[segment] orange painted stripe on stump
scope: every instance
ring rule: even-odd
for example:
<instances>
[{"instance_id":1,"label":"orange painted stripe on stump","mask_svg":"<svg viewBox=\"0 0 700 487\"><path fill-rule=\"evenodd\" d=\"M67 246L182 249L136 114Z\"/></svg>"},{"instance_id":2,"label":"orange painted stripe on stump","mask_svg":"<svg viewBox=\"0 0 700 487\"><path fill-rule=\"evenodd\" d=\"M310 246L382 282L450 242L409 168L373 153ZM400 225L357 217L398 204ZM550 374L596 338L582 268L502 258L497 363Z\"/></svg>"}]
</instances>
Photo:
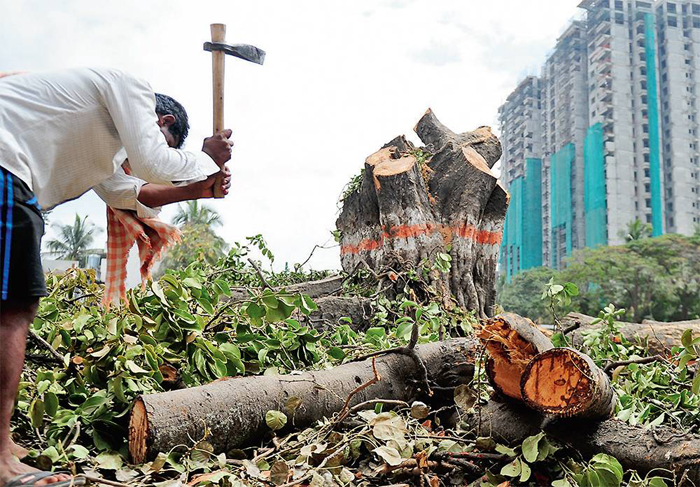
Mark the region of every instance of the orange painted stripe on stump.
<instances>
[{"instance_id":1,"label":"orange painted stripe on stump","mask_svg":"<svg viewBox=\"0 0 700 487\"><path fill-rule=\"evenodd\" d=\"M502 232L492 232L485 230L480 230L471 225L448 227L432 224L420 224L418 225L402 225L391 228L390 232L387 232L385 227L382 227L382 235L377 239L365 239L361 241L356 245L345 245L341 246L341 255L348 254L356 254L363 251L370 251L375 250L383 246L386 240L391 240L399 238L405 239L414 238L424 235L431 235L441 231L474 241L479 244L492 245L500 244L502 237Z\"/></svg>"}]
</instances>

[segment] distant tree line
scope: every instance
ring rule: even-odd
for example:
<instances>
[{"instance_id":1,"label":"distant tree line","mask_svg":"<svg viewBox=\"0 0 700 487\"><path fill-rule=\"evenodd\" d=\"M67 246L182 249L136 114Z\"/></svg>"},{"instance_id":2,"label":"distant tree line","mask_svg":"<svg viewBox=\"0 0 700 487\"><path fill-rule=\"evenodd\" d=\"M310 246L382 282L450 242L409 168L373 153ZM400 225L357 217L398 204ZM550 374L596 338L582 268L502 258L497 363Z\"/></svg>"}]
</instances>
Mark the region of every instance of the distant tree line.
<instances>
[{"instance_id":1,"label":"distant tree line","mask_svg":"<svg viewBox=\"0 0 700 487\"><path fill-rule=\"evenodd\" d=\"M639 322L645 318L663 321L686 320L700 318L700 231L689 237L676 234L669 234L649 239L646 229L633 222L625 236L627 241L624 245L582 249L574 252L565 262L565 267L559 271L543 267L528 270L516 275L509 284L500 279L498 286L498 303L507 311L515 312L543 322L551 321L545 302L540 299L548 281L552 278L559 283L572 282L578 286L580 293L572 298L569 311L576 311L595 316L601 308L611 302L626 310L625 321Z\"/></svg>"}]
</instances>

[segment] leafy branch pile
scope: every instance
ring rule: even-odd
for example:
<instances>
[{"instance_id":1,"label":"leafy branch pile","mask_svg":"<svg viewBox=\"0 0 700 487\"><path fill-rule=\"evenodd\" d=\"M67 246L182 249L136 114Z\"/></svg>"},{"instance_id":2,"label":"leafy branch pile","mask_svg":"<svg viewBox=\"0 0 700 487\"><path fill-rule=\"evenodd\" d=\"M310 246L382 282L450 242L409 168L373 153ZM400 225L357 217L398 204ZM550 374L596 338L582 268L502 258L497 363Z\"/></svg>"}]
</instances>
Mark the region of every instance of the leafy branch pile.
<instances>
[{"instance_id":1,"label":"leafy branch pile","mask_svg":"<svg viewBox=\"0 0 700 487\"><path fill-rule=\"evenodd\" d=\"M180 485L178 481L204 485L382 485L398 482L425 485L499 485L507 481L517 484L568 486L628 485L656 487L674 484L653 474L646 477L623 470L615 459L601 454L589 459L538 434L513 447L474 435L480 405L488 396L482 368L478 366L472 384L454 389L455 404L439 407L378 400L354 409L341 421L323 417L314 428L286 434L294 419L274 410L265 417L271 433L251 448L214 455L205 435L139 466L128 465L126 439L127 416L137 395L207 383L223 377L257 374L287 374L298 370L328 368L366 353L407 344L415 324L420 330L420 343L468 333L476 323L471 315L425 300L419 302L408 278L405 291L392 300L377 296L374 326L363 332L354 331L347 322L324 334L304 325L301 318L313 312L317 305L307 296L261 286L261 278L276 287L314 278L298 270L275 274L250 267L246 262L252 246L257 246L269 260L274 258L260 237L254 237L245 245L235 245L226 257L213 266L201 261L128 294L128 305L106 311L98 306L102 290L88 271L72 270L63 276L48 276L50 296L44 299L32 328L26 364L12 424L15 440L31 450L30 459L42 469L65 468L139 485ZM617 416L633 424L670 424L688 429L697 427L699 380L693 380L692 365L697 358L700 339L685 334L682 347L651 363L615 366L612 380L620 397ZM587 336L584 347L600 366L645 357L644 348L622 340L615 328L620 311L609 307L600 315L607 328ZM230 300L235 287L248 289L248 298L242 301ZM550 299L562 290L572 291L571 285L550 289Z\"/></svg>"}]
</instances>

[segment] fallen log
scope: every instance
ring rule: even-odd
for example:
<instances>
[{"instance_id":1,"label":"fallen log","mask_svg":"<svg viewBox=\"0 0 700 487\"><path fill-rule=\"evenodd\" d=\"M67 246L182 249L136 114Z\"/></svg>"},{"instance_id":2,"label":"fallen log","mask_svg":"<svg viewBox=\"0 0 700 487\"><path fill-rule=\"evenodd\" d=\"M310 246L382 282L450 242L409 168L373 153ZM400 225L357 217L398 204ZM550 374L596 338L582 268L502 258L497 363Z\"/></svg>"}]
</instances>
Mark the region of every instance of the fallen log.
<instances>
[{"instance_id":1,"label":"fallen log","mask_svg":"<svg viewBox=\"0 0 700 487\"><path fill-rule=\"evenodd\" d=\"M614 413L617 402L617 397L605 372L596 365L590 357L580 351L569 348L553 348L539 354L530 360L523 373L520 386L523 399L528 406L540 412L565 417L593 418L597 419L610 417Z\"/></svg>"},{"instance_id":2,"label":"fallen log","mask_svg":"<svg viewBox=\"0 0 700 487\"><path fill-rule=\"evenodd\" d=\"M142 396L137 399L131 414L129 428L129 450L135 463L139 464L179 445L190 445L193 439L202 439L208 430L211 434L207 439L217 452L225 452L242 445L259 442L270 430L265 421L267 411L276 410L284 412L296 428L303 428L324 417L330 417L341 410L352 391L374 377L372 359L360 362L348 363L331 369L279 376L259 376L222 379L203 386ZM417 346L415 350L427 368L430 380L441 387L452 388L472 380L475 359L479 345L476 339L454 339ZM415 378L420 376L419 367L411 357L397 354L386 354L376 358L376 368L381 380L352 395L348 407L373 399L401 400L409 403L418 397ZM443 393L442 400L452 399L452 393Z\"/></svg>"},{"instance_id":3,"label":"fallen log","mask_svg":"<svg viewBox=\"0 0 700 487\"><path fill-rule=\"evenodd\" d=\"M500 157L501 144L486 126L471 132L456 134L440 123L429 109L414 128L426 147L417 148L403 137L397 137L366 159L361 183L344 197L342 210L336 225L341 234L341 264L347 273L362 264L380 274L383 269L394 268L401 270L417 269L426 263L431 266L439 254L448 254L451 259L449 271L433 269L427 278L429 286L447 301L453 299L463 308L476 311L479 317L492 316L495 299L496 266L509 195L490 170Z\"/></svg>"},{"instance_id":4,"label":"fallen log","mask_svg":"<svg viewBox=\"0 0 700 487\"><path fill-rule=\"evenodd\" d=\"M305 282L282 287L275 288L276 292L284 291L291 294L305 294L314 299L340 292L342 288L344 277L340 275L335 275L319 280ZM250 299L250 294L247 288L231 288L231 296L226 299L231 302L242 302Z\"/></svg>"},{"instance_id":5,"label":"fallen log","mask_svg":"<svg viewBox=\"0 0 700 487\"><path fill-rule=\"evenodd\" d=\"M620 335L632 343L639 343L646 342L649 351L654 354L665 354L674 346L680 346L682 333L688 329L693 330L694 337L700 336L700 320L694 320L674 322L661 322L650 320L644 320L641 324L624 322L618 322L621 326ZM578 326L570 335L573 340L574 345L579 346L584 342L582 332L600 329L601 325L591 323L596 318L580 313L570 313L562 319L563 328Z\"/></svg>"},{"instance_id":6,"label":"fallen log","mask_svg":"<svg viewBox=\"0 0 700 487\"><path fill-rule=\"evenodd\" d=\"M300 313L297 318L307 325L319 331L323 331L332 330L340 324L348 324L355 331L364 331L371 326L371 320L375 312L374 301L370 299L359 296L348 297L340 296L327 296L314 299L318 309L307 316Z\"/></svg>"},{"instance_id":7,"label":"fallen log","mask_svg":"<svg viewBox=\"0 0 700 487\"><path fill-rule=\"evenodd\" d=\"M614 457L627 469L634 469L643 474L654 470L654 475L665 476L663 470L675 472L679 480L684 473L687 482L678 485L700 485L700 435L686 433L667 426L648 428L641 426L633 426L615 419L600 421L573 419L545 420L545 417L518 404L498 402L491 400L470 418L470 424L475 425L479 436L491 436L495 441L516 445L521 443L526 437L535 435L542 429L552 438L589 456L599 453L605 453Z\"/></svg>"},{"instance_id":8,"label":"fallen log","mask_svg":"<svg viewBox=\"0 0 700 487\"><path fill-rule=\"evenodd\" d=\"M522 401L521 382L523 374L527 366L536 355L553 347L551 342L531 320L512 313L503 313L494 318L486 320L478 335L489 354L486 363L486 372L491 384L498 393Z\"/></svg>"}]
</instances>

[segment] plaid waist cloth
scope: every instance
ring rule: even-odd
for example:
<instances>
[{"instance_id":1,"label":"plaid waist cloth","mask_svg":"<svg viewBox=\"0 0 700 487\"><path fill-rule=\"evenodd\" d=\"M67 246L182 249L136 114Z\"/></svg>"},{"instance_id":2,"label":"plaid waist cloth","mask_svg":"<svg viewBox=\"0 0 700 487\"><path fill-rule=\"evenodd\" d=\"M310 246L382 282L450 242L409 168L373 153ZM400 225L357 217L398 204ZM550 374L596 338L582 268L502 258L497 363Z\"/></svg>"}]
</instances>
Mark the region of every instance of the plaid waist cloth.
<instances>
[{"instance_id":1,"label":"plaid waist cloth","mask_svg":"<svg viewBox=\"0 0 700 487\"><path fill-rule=\"evenodd\" d=\"M151 270L155 262L167 247L180 240L181 236L179 229L156 218L140 219L134 211L121 210L107 207L107 269L105 281L105 288L102 303L107 309L112 304L126 298L126 269L129 253L135 242L139 248L140 268L143 287L151 277Z\"/></svg>"}]
</instances>

